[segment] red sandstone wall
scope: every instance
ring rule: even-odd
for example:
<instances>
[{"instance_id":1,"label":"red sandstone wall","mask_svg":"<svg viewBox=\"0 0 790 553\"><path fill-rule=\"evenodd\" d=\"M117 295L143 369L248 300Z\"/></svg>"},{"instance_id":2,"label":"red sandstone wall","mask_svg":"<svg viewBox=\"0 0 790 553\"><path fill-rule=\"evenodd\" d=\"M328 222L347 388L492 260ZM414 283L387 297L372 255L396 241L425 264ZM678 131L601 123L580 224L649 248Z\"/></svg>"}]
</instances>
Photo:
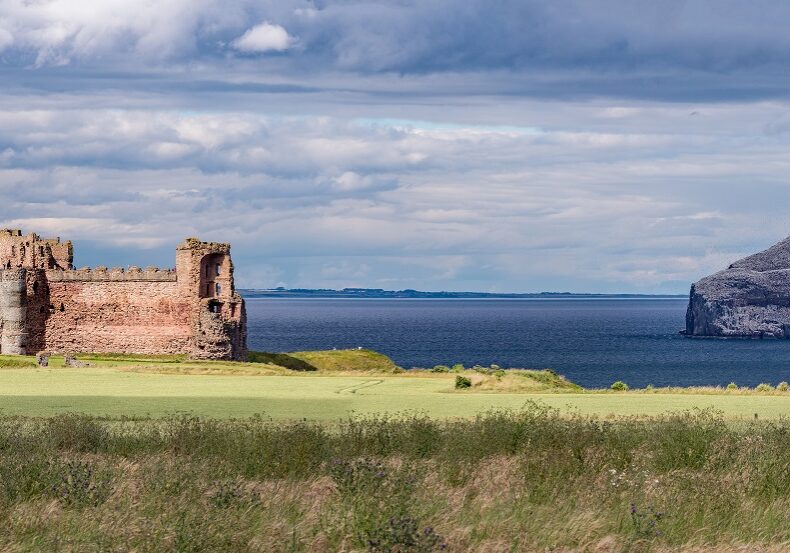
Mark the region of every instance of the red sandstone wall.
<instances>
[{"instance_id":1,"label":"red sandstone wall","mask_svg":"<svg viewBox=\"0 0 790 553\"><path fill-rule=\"evenodd\" d=\"M188 298L179 297L176 281L151 282L147 281L114 282L110 281L64 281L48 283L48 314L43 322L43 337L29 336L28 343L50 351L73 352L189 353L192 328L190 317L192 306Z\"/></svg>"}]
</instances>

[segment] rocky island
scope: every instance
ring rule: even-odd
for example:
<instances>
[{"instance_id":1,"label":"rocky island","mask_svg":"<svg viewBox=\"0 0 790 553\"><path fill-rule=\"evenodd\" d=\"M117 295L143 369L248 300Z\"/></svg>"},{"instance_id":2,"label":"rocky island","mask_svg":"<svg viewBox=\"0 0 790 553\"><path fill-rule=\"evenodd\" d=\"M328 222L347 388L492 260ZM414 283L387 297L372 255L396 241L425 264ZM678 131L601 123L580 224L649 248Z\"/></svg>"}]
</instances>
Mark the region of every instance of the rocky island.
<instances>
[{"instance_id":1,"label":"rocky island","mask_svg":"<svg viewBox=\"0 0 790 553\"><path fill-rule=\"evenodd\" d=\"M690 297L686 317L686 328L684 334L692 336L735 337L763 337L790 338L790 237L764 251L747 257L733 263L726 269L702 279L691 286Z\"/></svg>"}]
</instances>

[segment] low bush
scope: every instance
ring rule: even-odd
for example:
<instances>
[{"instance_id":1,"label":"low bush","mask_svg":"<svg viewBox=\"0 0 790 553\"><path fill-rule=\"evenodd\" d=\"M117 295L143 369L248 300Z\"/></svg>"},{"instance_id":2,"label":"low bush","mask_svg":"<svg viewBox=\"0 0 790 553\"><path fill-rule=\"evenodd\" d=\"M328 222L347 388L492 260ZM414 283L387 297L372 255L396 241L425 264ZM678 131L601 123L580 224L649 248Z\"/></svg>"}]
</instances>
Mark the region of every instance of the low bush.
<instances>
[{"instance_id":1,"label":"low bush","mask_svg":"<svg viewBox=\"0 0 790 553\"><path fill-rule=\"evenodd\" d=\"M455 389L466 389L472 387L472 382L470 378L465 377L461 375L457 375L455 381Z\"/></svg>"},{"instance_id":2,"label":"low bush","mask_svg":"<svg viewBox=\"0 0 790 553\"><path fill-rule=\"evenodd\" d=\"M790 390L790 385L786 381L782 381L777 385L776 390L779 391L786 392L789 388Z\"/></svg>"},{"instance_id":3,"label":"low bush","mask_svg":"<svg viewBox=\"0 0 790 553\"><path fill-rule=\"evenodd\" d=\"M435 365L430 371L430 372L437 373L446 373L450 372L450 368L448 366L442 365Z\"/></svg>"},{"instance_id":4,"label":"low bush","mask_svg":"<svg viewBox=\"0 0 790 553\"><path fill-rule=\"evenodd\" d=\"M208 496L208 501L212 506L220 508L238 507L247 504L253 504L257 502L257 498L249 495L244 487L244 480L237 478L231 480L221 481L212 483Z\"/></svg>"},{"instance_id":5,"label":"low bush","mask_svg":"<svg viewBox=\"0 0 790 553\"><path fill-rule=\"evenodd\" d=\"M737 384L733 382L730 382L726 387L727 390L737 390L738 388Z\"/></svg>"},{"instance_id":6,"label":"low bush","mask_svg":"<svg viewBox=\"0 0 790 553\"><path fill-rule=\"evenodd\" d=\"M91 463L73 459L65 461L53 461L49 468L51 473L49 477L52 482L49 492L51 496L67 506L80 507L97 506L107 500L111 491L111 475L106 471L100 471Z\"/></svg>"},{"instance_id":7,"label":"low bush","mask_svg":"<svg viewBox=\"0 0 790 553\"><path fill-rule=\"evenodd\" d=\"M755 387L755 391L758 392L769 392L774 390L774 388L771 384L765 383L760 383Z\"/></svg>"},{"instance_id":8,"label":"low bush","mask_svg":"<svg viewBox=\"0 0 790 553\"><path fill-rule=\"evenodd\" d=\"M611 386L611 390L616 391L625 391L630 390L628 386L625 382L621 381L615 381Z\"/></svg>"}]
</instances>

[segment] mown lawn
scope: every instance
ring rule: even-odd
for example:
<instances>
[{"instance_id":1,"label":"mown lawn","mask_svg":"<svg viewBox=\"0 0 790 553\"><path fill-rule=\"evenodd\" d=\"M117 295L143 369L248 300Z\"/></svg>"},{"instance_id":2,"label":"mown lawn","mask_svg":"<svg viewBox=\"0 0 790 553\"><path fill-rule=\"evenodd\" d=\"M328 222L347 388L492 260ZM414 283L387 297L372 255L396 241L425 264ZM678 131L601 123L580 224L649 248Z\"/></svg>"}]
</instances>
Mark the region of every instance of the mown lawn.
<instances>
[{"instance_id":1,"label":"mown lawn","mask_svg":"<svg viewBox=\"0 0 790 553\"><path fill-rule=\"evenodd\" d=\"M415 411L438 417L470 417L492 408L519 408L531 399L562 409L597 415L650 415L699 407L712 407L732 418L774 418L790 415L790 395L746 395L603 393L499 393L453 390L454 375L365 374L358 376L278 372L274 369L261 369L262 376L243 374L160 374L156 372L131 372L128 367L141 364L116 361L89 368L0 368L0 414L42 416L66 412L79 412L101 416L158 416L184 412L213 417L245 417L258 414L277 419L297 419L324 420L341 418L352 414ZM160 370L153 363L146 371ZM162 371L172 370L164 364Z\"/></svg>"}]
</instances>

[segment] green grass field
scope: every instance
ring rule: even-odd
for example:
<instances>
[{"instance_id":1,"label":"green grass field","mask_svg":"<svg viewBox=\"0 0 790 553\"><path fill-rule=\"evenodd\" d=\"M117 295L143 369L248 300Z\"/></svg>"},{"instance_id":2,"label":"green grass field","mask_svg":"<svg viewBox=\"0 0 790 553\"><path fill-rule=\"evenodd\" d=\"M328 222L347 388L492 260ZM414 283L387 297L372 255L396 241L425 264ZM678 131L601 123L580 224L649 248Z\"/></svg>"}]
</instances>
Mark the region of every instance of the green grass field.
<instances>
[{"instance_id":1,"label":"green grass field","mask_svg":"<svg viewBox=\"0 0 790 553\"><path fill-rule=\"evenodd\" d=\"M790 394L772 395L726 395L683 393L527 393L516 393L469 390L454 391L454 374L362 374L358 376L320 372L294 372L263 365L260 369L217 363L185 363L186 370L220 371L227 365L241 374L179 374L171 363L144 363L133 361L96 361L97 366L86 368L0 368L0 414L45 416L66 412L77 412L108 417L135 416L156 416L187 412L210 417L244 417L258 414L276 419L296 419L327 420L358 414L416 411L439 417L469 417L493 408L518 408L532 399L561 409L602 416L615 415L650 415L699 407L713 407L731 418L773 418L790 415Z\"/></svg>"},{"instance_id":2,"label":"green grass field","mask_svg":"<svg viewBox=\"0 0 790 553\"><path fill-rule=\"evenodd\" d=\"M175 356L83 355L94 366L68 369L57 356L49 368L39 368L26 357L0 359L0 551L279 552L347 551L351 553L541 551L742 553L746 551L788 551L790 530L790 393L785 386L754 389L689 388L616 391L583 389L550 371L506 371L480 367L470 370L401 371L386 356L355 350L254 355L250 363L198 362Z\"/></svg>"}]
</instances>

